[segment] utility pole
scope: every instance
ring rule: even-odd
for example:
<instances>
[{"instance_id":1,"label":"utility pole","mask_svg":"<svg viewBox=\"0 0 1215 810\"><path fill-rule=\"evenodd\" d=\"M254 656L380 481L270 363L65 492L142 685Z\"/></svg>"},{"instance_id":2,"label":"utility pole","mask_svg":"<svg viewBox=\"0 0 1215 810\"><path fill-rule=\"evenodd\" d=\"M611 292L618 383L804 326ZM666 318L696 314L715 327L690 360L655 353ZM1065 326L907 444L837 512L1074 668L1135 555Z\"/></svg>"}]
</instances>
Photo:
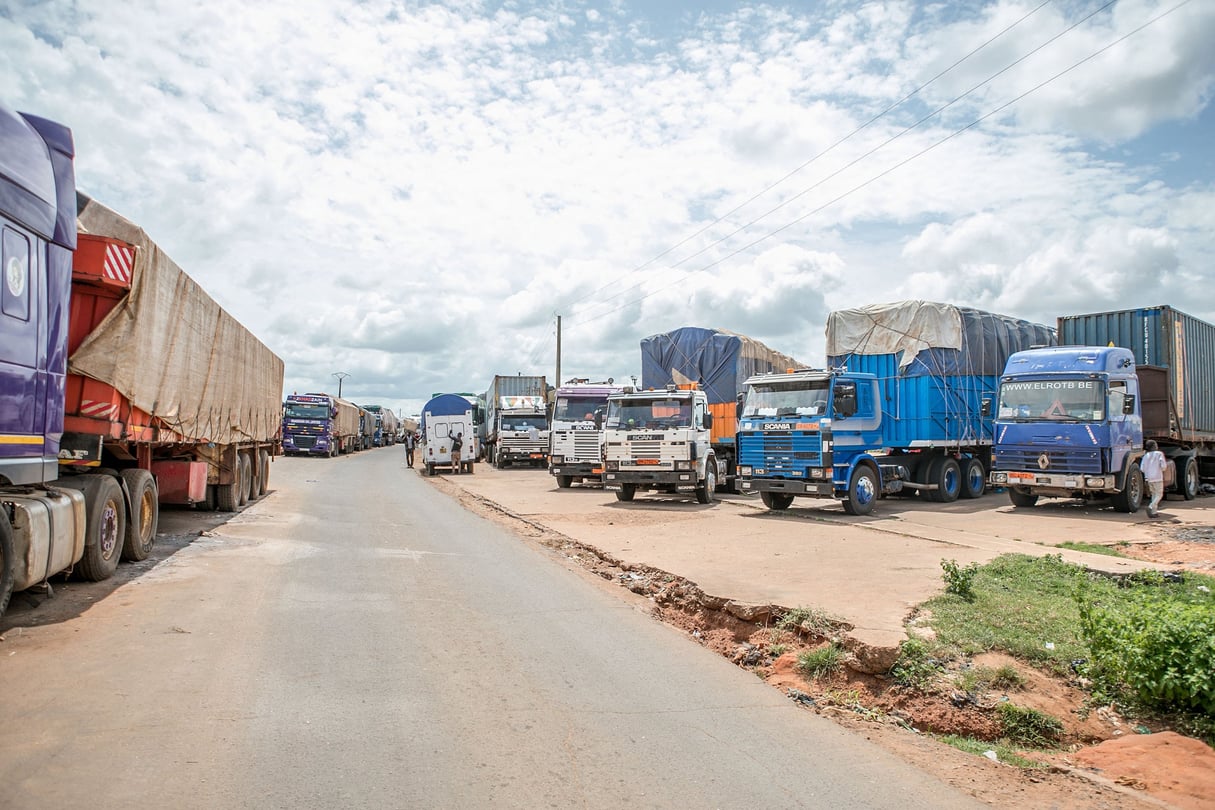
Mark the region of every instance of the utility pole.
<instances>
[{"instance_id":1,"label":"utility pole","mask_svg":"<svg viewBox=\"0 0 1215 810\"><path fill-rule=\"evenodd\" d=\"M554 385L559 388L562 383L561 380L561 315L556 315L556 364Z\"/></svg>"},{"instance_id":2,"label":"utility pole","mask_svg":"<svg viewBox=\"0 0 1215 810\"><path fill-rule=\"evenodd\" d=\"M339 381L338 398L341 398L342 394L342 384L345 378L351 376L349 373L343 372L336 372L331 375L337 377Z\"/></svg>"}]
</instances>

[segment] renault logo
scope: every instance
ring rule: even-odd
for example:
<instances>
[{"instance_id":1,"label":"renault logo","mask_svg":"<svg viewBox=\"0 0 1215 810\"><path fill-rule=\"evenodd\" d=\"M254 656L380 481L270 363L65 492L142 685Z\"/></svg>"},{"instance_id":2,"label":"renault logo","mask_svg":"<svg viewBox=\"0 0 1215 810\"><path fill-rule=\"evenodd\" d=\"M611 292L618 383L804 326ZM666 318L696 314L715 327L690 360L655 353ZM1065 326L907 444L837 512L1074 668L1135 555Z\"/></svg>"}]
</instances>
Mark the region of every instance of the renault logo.
<instances>
[{"instance_id":1,"label":"renault logo","mask_svg":"<svg viewBox=\"0 0 1215 810\"><path fill-rule=\"evenodd\" d=\"M1050 459L1047 453L1043 453L1037 458L1037 463L1040 469L1045 470L1050 466Z\"/></svg>"}]
</instances>

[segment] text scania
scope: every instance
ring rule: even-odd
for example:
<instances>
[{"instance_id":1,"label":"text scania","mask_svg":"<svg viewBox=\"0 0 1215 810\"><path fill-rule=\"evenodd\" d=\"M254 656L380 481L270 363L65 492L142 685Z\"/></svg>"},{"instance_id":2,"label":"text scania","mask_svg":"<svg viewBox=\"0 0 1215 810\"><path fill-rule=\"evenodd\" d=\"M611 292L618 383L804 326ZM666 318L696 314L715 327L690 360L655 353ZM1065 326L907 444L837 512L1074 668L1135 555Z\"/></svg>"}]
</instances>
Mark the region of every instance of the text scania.
<instances>
[{"instance_id":1,"label":"text scania","mask_svg":"<svg viewBox=\"0 0 1215 810\"><path fill-rule=\"evenodd\" d=\"M1002 386L1006 391L1029 390L1061 390L1084 389L1092 389L1097 387L1097 383L1090 381L1037 381L1039 382L1006 383Z\"/></svg>"}]
</instances>

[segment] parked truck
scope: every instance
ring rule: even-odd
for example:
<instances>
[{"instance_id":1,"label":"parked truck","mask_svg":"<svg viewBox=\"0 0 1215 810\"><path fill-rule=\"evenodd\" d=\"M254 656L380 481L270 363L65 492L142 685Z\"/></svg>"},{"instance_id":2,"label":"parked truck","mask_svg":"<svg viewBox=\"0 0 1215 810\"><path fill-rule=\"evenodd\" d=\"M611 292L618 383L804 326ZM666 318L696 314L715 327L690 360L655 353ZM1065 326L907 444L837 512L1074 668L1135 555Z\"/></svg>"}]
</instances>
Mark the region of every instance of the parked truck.
<instances>
[{"instance_id":1,"label":"parked truck","mask_svg":"<svg viewBox=\"0 0 1215 810\"><path fill-rule=\"evenodd\" d=\"M478 450L475 416L476 404L463 395L453 394L437 394L424 405L420 420L421 454L426 475L434 475L437 467L445 467L454 473L461 472L474 473ZM452 457L452 441L458 437L461 441L459 470Z\"/></svg>"},{"instance_id":2,"label":"parked truck","mask_svg":"<svg viewBox=\"0 0 1215 810\"><path fill-rule=\"evenodd\" d=\"M796 366L796 361L751 338L722 330L686 327L642 339L642 389L610 396L608 418L604 433L604 487L615 491L618 500L631 500L637 490L695 494L700 503L710 503L718 487L728 488L735 474L737 409L743 381L755 374Z\"/></svg>"},{"instance_id":3,"label":"parked truck","mask_svg":"<svg viewBox=\"0 0 1215 810\"><path fill-rule=\"evenodd\" d=\"M0 307L0 402L0 492L0 613L13 592L48 582L52 575L72 569L90 581L109 578L121 558L142 560L152 551L161 503L212 505L230 511L267 492L271 456L278 453L283 362L223 310L136 225L75 190L72 132L57 123L0 108Z\"/></svg>"},{"instance_id":4,"label":"parked truck","mask_svg":"<svg viewBox=\"0 0 1215 810\"><path fill-rule=\"evenodd\" d=\"M374 439L377 428L377 422L375 414L365 407L356 405L359 412L359 434L354 449L359 450L370 449L374 444Z\"/></svg>"},{"instance_id":5,"label":"parked truck","mask_svg":"<svg viewBox=\"0 0 1215 810\"><path fill-rule=\"evenodd\" d=\"M499 469L515 463L526 463L532 466L547 466L550 435L547 401L548 387L544 376L528 376L520 374L515 376L495 375L484 396L486 410L485 427L485 459Z\"/></svg>"},{"instance_id":6,"label":"parked truck","mask_svg":"<svg viewBox=\"0 0 1215 810\"><path fill-rule=\"evenodd\" d=\"M556 477L559 488L568 488L575 482L601 483L603 470L602 448L603 426L607 411L608 397L623 390L610 377L606 382L592 383L587 379L570 380L556 389L550 430L549 472Z\"/></svg>"},{"instance_id":7,"label":"parked truck","mask_svg":"<svg viewBox=\"0 0 1215 810\"><path fill-rule=\"evenodd\" d=\"M1014 506L1032 507L1040 497L1107 498L1118 511L1136 513L1144 500L1145 487L1139 467L1147 439L1155 440L1168 459L1167 490L1190 500L1198 494L1202 481L1215 478L1215 327L1166 305L1147 308L1062 317L1058 319L1059 348L1023 351L1010 357L1000 382L991 483L1005 487Z\"/></svg>"},{"instance_id":8,"label":"parked truck","mask_svg":"<svg viewBox=\"0 0 1215 810\"><path fill-rule=\"evenodd\" d=\"M827 326L828 368L756 376L749 379L738 432L740 492L759 493L768 509L784 510L798 497L837 498L849 514L868 514L882 495L919 493L932 501L945 502L981 496L985 489L993 439L992 405L995 400L1000 373L1010 353L1036 345L1053 345L1054 335L1049 327L969 308L919 301L906 301L831 313Z\"/></svg>"},{"instance_id":9,"label":"parked truck","mask_svg":"<svg viewBox=\"0 0 1215 810\"><path fill-rule=\"evenodd\" d=\"M396 416L391 410L380 405L368 405L365 409L372 413L374 420L374 430L372 440L372 445L378 447L392 445L396 443L399 430L399 421Z\"/></svg>"},{"instance_id":10,"label":"parked truck","mask_svg":"<svg viewBox=\"0 0 1215 810\"><path fill-rule=\"evenodd\" d=\"M330 457L354 451L362 441L360 410L354 403L326 393L290 394L283 404L283 451L288 455L316 455Z\"/></svg>"}]
</instances>

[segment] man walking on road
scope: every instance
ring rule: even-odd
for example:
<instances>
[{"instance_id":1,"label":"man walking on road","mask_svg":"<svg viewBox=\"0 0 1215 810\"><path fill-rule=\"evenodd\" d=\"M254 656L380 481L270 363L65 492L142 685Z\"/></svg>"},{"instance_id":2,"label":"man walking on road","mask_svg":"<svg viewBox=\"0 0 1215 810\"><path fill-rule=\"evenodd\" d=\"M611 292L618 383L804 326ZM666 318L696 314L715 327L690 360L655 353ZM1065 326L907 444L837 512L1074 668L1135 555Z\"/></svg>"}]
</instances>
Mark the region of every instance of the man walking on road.
<instances>
[{"instance_id":1,"label":"man walking on road","mask_svg":"<svg viewBox=\"0 0 1215 810\"><path fill-rule=\"evenodd\" d=\"M404 441L406 453L407 466L412 468L414 463L415 440L415 436L414 432L410 430L405 433Z\"/></svg>"},{"instance_id":2,"label":"man walking on road","mask_svg":"<svg viewBox=\"0 0 1215 810\"><path fill-rule=\"evenodd\" d=\"M1147 510L1149 518L1155 518L1158 513L1158 506L1164 494L1164 472L1167 462L1163 453L1159 451L1156 440L1148 440L1145 445L1146 452L1140 463L1141 470L1147 484L1151 498Z\"/></svg>"}]
</instances>

